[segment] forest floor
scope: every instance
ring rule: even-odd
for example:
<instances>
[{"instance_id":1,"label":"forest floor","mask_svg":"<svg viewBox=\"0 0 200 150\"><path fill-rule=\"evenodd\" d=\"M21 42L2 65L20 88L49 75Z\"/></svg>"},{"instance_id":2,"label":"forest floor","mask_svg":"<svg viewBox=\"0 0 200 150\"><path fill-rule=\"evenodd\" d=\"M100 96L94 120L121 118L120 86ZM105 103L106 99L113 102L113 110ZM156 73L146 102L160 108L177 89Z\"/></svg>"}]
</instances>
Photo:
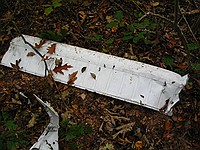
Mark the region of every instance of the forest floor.
<instances>
[{"instance_id":1,"label":"forest floor","mask_svg":"<svg viewBox=\"0 0 200 150\"><path fill-rule=\"evenodd\" d=\"M3 66L0 66L0 147L4 150L18 149L23 150L28 149L35 143L46 127L49 122L49 118L42 106L39 102L35 100L33 94L36 94L44 100L50 102L52 107L57 111L60 117L59 142L59 146L60 150L85 149L93 150L144 149L178 149L182 150L187 149L200 149L200 74L199 57L200 52L198 43L200 40L200 2L193 0L181 1L179 4L182 16L179 11L178 19L179 27L186 38L188 49L185 48L184 41L180 35L174 28L173 22L176 17L174 13L174 1L163 1L157 2L137 0L138 1L126 0L122 1L118 0L58 0L46 1L48 0L32 1L19 0L13 1L1 0L0 19L0 60L8 49L11 40L21 34L26 34L85 48L149 64L167 69L178 73L184 75L189 73L190 77L188 83L180 94L180 100L174 107L173 112L173 116L167 116L162 113L143 107L73 87L66 84L56 83L57 87L54 86L49 88L45 78L32 75ZM24 93L28 99L20 95L20 92Z\"/></svg>"}]
</instances>

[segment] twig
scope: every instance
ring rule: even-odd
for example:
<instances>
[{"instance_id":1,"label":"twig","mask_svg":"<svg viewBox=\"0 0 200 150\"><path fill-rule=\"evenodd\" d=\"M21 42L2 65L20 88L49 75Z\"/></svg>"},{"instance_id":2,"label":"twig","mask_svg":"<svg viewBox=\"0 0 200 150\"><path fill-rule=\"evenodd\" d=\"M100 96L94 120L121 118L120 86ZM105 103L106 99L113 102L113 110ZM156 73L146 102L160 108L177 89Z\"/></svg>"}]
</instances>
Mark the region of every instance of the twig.
<instances>
[{"instance_id":1,"label":"twig","mask_svg":"<svg viewBox=\"0 0 200 150\"><path fill-rule=\"evenodd\" d=\"M174 3L174 26L178 25L178 18L179 14L178 16L179 4L179 0L175 0Z\"/></svg>"},{"instance_id":2,"label":"twig","mask_svg":"<svg viewBox=\"0 0 200 150\"><path fill-rule=\"evenodd\" d=\"M200 10L196 9L197 10L193 10L189 12L185 12L182 14L187 15L192 15L200 13Z\"/></svg>"},{"instance_id":3,"label":"twig","mask_svg":"<svg viewBox=\"0 0 200 150\"><path fill-rule=\"evenodd\" d=\"M133 0L131 0L136 6L137 7L145 14L146 14L146 12Z\"/></svg>"},{"instance_id":4,"label":"twig","mask_svg":"<svg viewBox=\"0 0 200 150\"><path fill-rule=\"evenodd\" d=\"M181 10L180 7L179 5L179 8L182 16L188 27L188 28L190 31L193 37L197 44L198 44L198 42L189 24L185 16L184 17L184 12L183 11L185 10Z\"/></svg>"},{"instance_id":5,"label":"twig","mask_svg":"<svg viewBox=\"0 0 200 150\"><path fill-rule=\"evenodd\" d=\"M155 14L151 12L148 12L145 14L158 17L172 24L174 24L174 22L165 17L158 14Z\"/></svg>"},{"instance_id":6,"label":"twig","mask_svg":"<svg viewBox=\"0 0 200 150\"><path fill-rule=\"evenodd\" d=\"M191 69L191 65L190 61L191 57L190 52L187 45L188 43L187 39L186 38L178 24L178 19L179 5L179 0L175 0L174 13L175 13L174 22L174 28L183 44L186 50L187 56L187 60L188 68L189 72Z\"/></svg>"},{"instance_id":7,"label":"twig","mask_svg":"<svg viewBox=\"0 0 200 150\"><path fill-rule=\"evenodd\" d=\"M29 45L41 58L43 58L42 54L31 44L28 42L26 40L22 34L21 33L19 29L13 20L12 22L14 25L17 31L20 35L20 36L23 40L25 44ZM47 72L49 72L47 63L45 59L44 58L45 70L45 77L47 77Z\"/></svg>"}]
</instances>

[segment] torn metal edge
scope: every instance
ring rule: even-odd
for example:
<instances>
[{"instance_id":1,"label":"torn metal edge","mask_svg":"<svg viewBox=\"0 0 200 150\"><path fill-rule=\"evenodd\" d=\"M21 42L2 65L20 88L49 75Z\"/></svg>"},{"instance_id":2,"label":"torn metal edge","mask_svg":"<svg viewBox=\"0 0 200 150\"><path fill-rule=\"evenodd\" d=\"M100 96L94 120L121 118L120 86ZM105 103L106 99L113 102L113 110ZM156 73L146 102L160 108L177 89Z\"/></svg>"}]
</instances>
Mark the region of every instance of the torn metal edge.
<instances>
[{"instance_id":1,"label":"torn metal edge","mask_svg":"<svg viewBox=\"0 0 200 150\"><path fill-rule=\"evenodd\" d=\"M59 120L59 116L57 112L52 108L48 102L46 103L45 103L38 97L34 94L33 94L38 101L42 104L48 114L50 118L50 122L42 134L39 138L37 142L29 149L32 150L59 150L58 138Z\"/></svg>"}]
</instances>

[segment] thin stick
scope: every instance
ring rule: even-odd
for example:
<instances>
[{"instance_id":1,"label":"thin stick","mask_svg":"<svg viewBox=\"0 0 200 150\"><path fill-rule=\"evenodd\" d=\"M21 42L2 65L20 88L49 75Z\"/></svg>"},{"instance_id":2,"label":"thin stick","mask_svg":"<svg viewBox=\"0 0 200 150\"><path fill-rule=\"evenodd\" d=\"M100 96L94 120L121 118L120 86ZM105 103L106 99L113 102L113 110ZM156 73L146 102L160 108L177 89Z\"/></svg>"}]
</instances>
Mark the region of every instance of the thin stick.
<instances>
[{"instance_id":1,"label":"thin stick","mask_svg":"<svg viewBox=\"0 0 200 150\"><path fill-rule=\"evenodd\" d=\"M174 12L175 16L174 21L174 28L183 44L186 50L187 56L188 71L192 70L191 69L191 65L190 61L191 57L190 52L187 45L188 43L187 39L186 38L178 24L178 19L179 5L179 0L175 0Z\"/></svg>"},{"instance_id":2,"label":"thin stick","mask_svg":"<svg viewBox=\"0 0 200 150\"><path fill-rule=\"evenodd\" d=\"M184 17L184 12L180 11L182 16L188 27L188 28L192 35L197 44L198 44L198 42L189 24L185 16ZM180 7L179 8L180 10Z\"/></svg>"},{"instance_id":3,"label":"thin stick","mask_svg":"<svg viewBox=\"0 0 200 150\"><path fill-rule=\"evenodd\" d=\"M12 22L14 25L17 31L20 35L20 36L23 40L25 44L29 45L41 58L43 58L42 54L31 44L28 42L26 40L22 34L21 33L19 29L13 20ZM48 70L49 72L48 67L48 66L46 61L44 58L45 70L45 78L47 75Z\"/></svg>"}]
</instances>

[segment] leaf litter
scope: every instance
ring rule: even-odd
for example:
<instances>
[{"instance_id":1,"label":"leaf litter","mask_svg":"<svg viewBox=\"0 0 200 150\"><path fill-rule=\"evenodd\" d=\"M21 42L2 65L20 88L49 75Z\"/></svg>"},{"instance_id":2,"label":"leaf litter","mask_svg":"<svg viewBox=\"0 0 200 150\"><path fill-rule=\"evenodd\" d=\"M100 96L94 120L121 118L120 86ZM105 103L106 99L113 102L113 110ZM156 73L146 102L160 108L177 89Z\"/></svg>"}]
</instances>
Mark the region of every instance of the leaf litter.
<instances>
[{"instance_id":1,"label":"leaf litter","mask_svg":"<svg viewBox=\"0 0 200 150\"><path fill-rule=\"evenodd\" d=\"M70 65L68 65L67 63L62 66L61 64L58 65L61 65L56 67L52 70L57 74L58 73L65 75L64 74L63 70L69 70L67 69L74 67Z\"/></svg>"}]
</instances>

